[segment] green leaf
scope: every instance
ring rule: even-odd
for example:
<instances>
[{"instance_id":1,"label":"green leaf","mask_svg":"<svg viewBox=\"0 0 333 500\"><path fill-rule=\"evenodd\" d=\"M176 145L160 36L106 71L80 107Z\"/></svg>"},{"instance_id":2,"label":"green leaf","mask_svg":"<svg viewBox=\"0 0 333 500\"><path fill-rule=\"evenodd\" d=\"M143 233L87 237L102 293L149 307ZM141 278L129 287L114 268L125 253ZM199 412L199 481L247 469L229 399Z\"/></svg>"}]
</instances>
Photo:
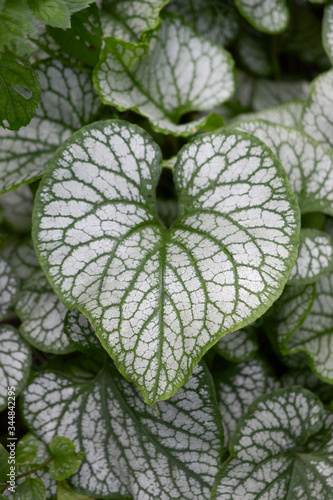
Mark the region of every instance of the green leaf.
<instances>
[{"instance_id":1,"label":"green leaf","mask_svg":"<svg viewBox=\"0 0 333 500\"><path fill-rule=\"evenodd\" d=\"M253 359L233 366L214 377L216 388L219 407L221 414L224 433L225 445L227 445L236 428L238 421L246 412L251 404L255 399L280 387L278 380L273 377L263 362L257 359Z\"/></svg>"},{"instance_id":2,"label":"green leaf","mask_svg":"<svg viewBox=\"0 0 333 500\"><path fill-rule=\"evenodd\" d=\"M169 397L181 387L202 355L224 334L247 325L263 314L280 294L294 263L297 249L299 216L297 205L280 164L267 148L256 139L238 132L214 134L196 139L181 150L173 172L179 203L179 217L169 231L158 221L155 206L156 186L161 172L159 148L144 131L126 122L111 120L92 124L76 134L57 152L41 182L35 204L33 236L40 262L53 288L69 309L78 309L89 318L104 347L115 360L120 371L138 386L149 403Z\"/></svg>"},{"instance_id":3,"label":"green leaf","mask_svg":"<svg viewBox=\"0 0 333 500\"><path fill-rule=\"evenodd\" d=\"M202 111L208 110L228 99L234 91L234 77L233 62L230 54L221 47L199 36L178 18L168 17L163 22L159 31L154 33L147 48L142 44L138 46L113 38L105 38L105 47L101 53L100 61L94 72L94 83L104 103L115 106L121 111L131 109L147 117L153 129L162 133L187 136L193 134L205 125L210 116L179 125L180 118L186 113L197 110Z\"/></svg>"},{"instance_id":4,"label":"green leaf","mask_svg":"<svg viewBox=\"0 0 333 500\"><path fill-rule=\"evenodd\" d=\"M322 22L322 40L323 46L328 57L333 64L333 3L328 3L324 9L324 14Z\"/></svg>"},{"instance_id":5,"label":"green leaf","mask_svg":"<svg viewBox=\"0 0 333 500\"><path fill-rule=\"evenodd\" d=\"M101 15L102 25L104 37L111 37L128 42L136 44L145 39L148 32L157 28L161 20L159 16L161 10L168 0L103 0L103 9Z\"/></svg>"},{"instance_id":6,"label":"green leaf","mask_svg":"<svg viewBox=\"0 0 333 500\"><path fill-rule=\"evenodd\" d=\"M230 444L231 458L224 463L218 475L213 491L212 498L218 500L241 500L246 495L247 499L268 498L313 500L315 498L330 498L332 491L333 460L332 451L332 434L330 441L323 439L308 451L308 444L313 436L323 425L323 414L321 402L311 393L304 389L291 388L276 391L269 395L262 396L253 403L246 414L239 423Z\"/></svg>"},{"instance_id":7,"label":"green leaf","mask_svg":"<svg viewBox=\"0 0 333 500\"><path fill-rule=\"evenodd\" d=\"M70 480L76 491L95 497L131 497L138 498L152 497L168 499L183 498L208 498L220 461L222 449L222 428L212 381L207 369L199 365L186 385L171 400L157 404L158 413L144 404L138 391L121 377L111 365L105 365L96 376L76 381L71 377L53 373L45 373L37 377L26 389L23 404L26 421L44 441L49 442L55 434L63 434L74 442L77 448L86 452L82 465Z\"/></svg>"},{"instance_id":8,"label":"green leaf","mask_svg":"<svg viewBox=\"0 0 333 500\"><path fill-rule=\"evenodd\" d=\"M27 60L20 60L13 54L7 52L0 57L0 123L2 127L12 130L17 130L21 127L27 125L33 117L38 104L41 90L38 74L30 65Z\"/></svg>"},{"instance_id":9,"label":"green leaf","mask_svg":"<svg viewBox=\"0 0 333 500\"><path fill-rule=\"evenodd\" d=\"M88 8L91 4L95 2L95 0L65 0L66 2L66 4L71 14L73 14L84 9Z\"/></svg>"},{"instance_id":10,"label":"green leaf","mask_svg":"<svg viewBox=\"0 0 333 500\"><path fill-rule=\"evenodd\" d=\"M28 477L24 482L17 486L14 494L13 495L13 500L46 500L46 493L44 485L40 479Z\"/></svg>"},{"instance_id":11,"label":"green leaf","mask_svg":"<svg viewBox=\"0 0 333 500\"><path fill-rule=\"evenodd\" d=\"M87 72L74 69L65 66L58 61L47 61L39 64L38 69L42 90L41 102L35 116L27 127L16 132L0 129L0 139L2 143L2 151L0 157L0 193L12 189L23 183L29 183L43 175L47 163L59 145L75 131L93 119L99 108L100 102L97 95L94 91L91 81L91 75Z\"/></svg>"},{"instance_id":12,"label":"green leaf","mask_svg":"<svg viewBox=\"0 0 333 500\"><path fill-rule=\"evenodd\" d=\"M32 11L35 17L46 24L56 27L63 28L68 28L71 26L70 19L70 13L65 0L25 0L28 6Z\"/></svg>"},{"instance_id":13,"label":"green leaf","mask_svg":"<svg viewBox=\"0 0 333 500\"><path fill-rule=\"evenodd\" d=\"M31 362L31 352L29 347L19 334L15 328L9 325L0 325L0 384L1 388L0 397L0 411L8 407L9 402L12 406L13 401L12 397L7 397L7 389L10 387L15 387L15 391L14 396L17 397L20 393L25 385L29 374ZM13 409L15 409L15 400Z\"/></svg>"},{"instance_id":14,"label":"green leaf","mask_svg":"<svg viewBox=\"0 0 333 500\"><path fill-rule=\"evenodd\" d=\"M306 133L322 144L325 149L329 149L333 148L333 95L332 91L333 81L333 70L321 74L313 80L308 98L304 106L302 118L302 125Z\"/></svg>"},{"instance_id":15,"label":"green leaf","mask_svg":"<svg viewBox=\"0 0 333 500\"><path fill-rule=\"evenodd\" d=\"M71 476L80 466L82 458L84 457L84 453L79 453L75 452L75 446L69 438L57 436L50 441L49 450L53 458L53 460L49 468L49 474L58 481L64 480Z\"/></svg>"},{"instance_id":16,"label":"green leaf","mask_svg":"<svg viewBox=\"0 0 333 500\"><path fill-rule=\"evenodd\" d=\"M333 320L331 311L333 306L333 273L321 277L316 283L316 297L314 301L310 312L301 326L292 336L284 346L282 350L284 354L304 353L308 356L310 364L312 370L320 379L329 383L333 383Z\"/></svg>"},{"instance_id":17,"label":"green leaf","mask_svg":"<svg viewBox=\"0 0 333 500\"><path fill-rule=\"evenodd\" d=\"M31 220L33 205L33 194L29 187L22 185L18 189L0 195L0 206L2 209L2 216L4 220L15 232L24 233L31 231ZM1 145L6 146L6 140ZM0 159L0 165L4 163ZM0 130L0 137L1 135L1 128ZM7 156L6 152L4 156Z\"/></svg>"},{"instance_id":18,"label":"green leaf","mask_svg":"<svg viewBox=\"0 0 333 500\"><path fill-rule=\"evenodd\" d=\"M316 291L315 284L310 285L296 286L287 286L279 299L274 306L272 313L273 314L268 320L268 324L270 329L277 341L280 347L283 347L290 337L299 329L306 319L310 312L316 296Z\"/></svg>"},{"instance_id":19,"label":"green leaf","mask_svg":"<svg viewBox=\"0 0 333 500\"><path fill-rule=\"evenodd\" d=\"M3 320L7 315L11 307L15 301L18 293L19 285L16 275L13 271L11 267L6 260L0 257L0 320Z\"/></svg>"},{"instance_id":20,"label":"green leaf","mask_svg":"<svg viewBox=\"0 0 333 500\"><path fill-rule=\"evenodd\" d=\"M66 333L70 343L75 349L80 351L84 353L89 353L92 351L96 351L100 352L103 351L100 341L95 332L93 328L86 317L78 311L74 310L75 311L68 311L65 318L65 333Z\"/></svg>"},{"instance_id":21,"label":"green leaf","mask_svg":"<svg viewBox=\"0 0 333 500\"><path fill-rule=\"evenodd\" d=\"M234 362L239 362L244 361L252 357L258 349L258 343L255 334L254 328L250 326L246 328L230 333L218 340L214 347L218 354L227 359Z\"/></svg>"},{"instance_id":22,"label":"green leaf","mask_svg":"<svg viewBox=\"0 0 333 500\"><path fill-rule=\"evenodd\" d=\"M278 157L287 173L292 189L296 196L302 213L319 211L333 216L333 154L326 152L323 147L302 131L288 127L259 120L236 123L231 126L254 135L265 143Z\"/></svg>"},{"instance_id":23,"label":"green leaf","mask_svg":"<svg viewBox=\"0 0 333 500\"><path fill-rule=\"evenodd\" d=\"M10 459L10 455L6 449L4 448L2 444L0 444L0 482L2 483L6 483L8 479L8 474L10 474L10 464L8 463L8 459ZM16 466L13 463L14 467Z\"/></svg>"},{"instance_id":24,"label":"green leaf","mask_svg":"<svg viewBox=\"0 0 333 500\"><path fill-rule=\"evenodd\" d=\"M93 500L91 498L76 492L68 485L66 481L62 481L58 483L57 496L57 500Z\"/></svg>"},{"instance_id":25,"label":"green leaf","mask_svg":"<svg viewBox=\"0 0 333 500\"><path fill-rule=\"evenodd\" d=\"M235 0L235 3L239 11L247 20L251 24L260 31L271 34L279 33L285 30L289 23L290 14L288 9L284 0L261 0L257 2L252 2L248 0Z\"/></svg>"},{"instance_id":26,"label":"green leaf","mask_svg":"<svg viewBox=\"0 0 333 500\"><path fill-rule=\"evenodd\" d=\"M239 24L238 17L233 6L231 6L226 2L215 0L208 1L204 0L172 0L166 5L166 10L182 16L185 22L190 25L201 35L206 38L211 40L215 43L226 46L232 42L237 37L239 30Z\"/></svg>"},{"instance_id":27,"label":"green leaf","mask_svg":"<svg viewBox=\"0 0 333 500\"><path fill-rule=\"evenodd\" d=\"M300 236L299 250L297 259L295 265L292 270L288 282L291 285L303 285L313 283L322 275L328 272L333 267L333 239L327 234L325 232L314 229L301 229Z\"/></svg>"},{"instance_id":28,"label":"green leaf","mask_svg":"<svg viewBox=\"0 0 333 500\"><path fill-rule=\"evenodd\" d=\"M25 56L31 53L33 49L32 45L27 40L27 36L33 36L37 33L35 20L30 10L26 5L24 0L2 0L0 7L0 23L1 27L0 34L0 53L6 50L13 51L19 56Z\"/></svg>"}]
</instances>

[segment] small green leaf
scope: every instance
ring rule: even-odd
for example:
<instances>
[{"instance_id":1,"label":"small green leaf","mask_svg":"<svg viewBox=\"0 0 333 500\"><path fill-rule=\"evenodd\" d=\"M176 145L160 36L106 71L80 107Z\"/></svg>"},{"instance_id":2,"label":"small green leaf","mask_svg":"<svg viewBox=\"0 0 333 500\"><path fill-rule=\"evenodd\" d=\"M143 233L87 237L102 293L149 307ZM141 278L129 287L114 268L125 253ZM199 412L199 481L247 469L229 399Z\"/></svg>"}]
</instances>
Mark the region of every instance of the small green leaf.
<instances>
[{"instance_id":1,"label":"small green leaf","mask_svg":"<svg viewBox=\"0 0 333 500\"><path fill-rule=\"evenodd\" d=\"M27 125L33 117L38 104L41 90L38 74L30 65L27 60L20 60L13 54L7 52L0 56L0 123L2 127L12 130L17 130L21 127Z\"/></svg>"},{"instance_id":2,"label":"small green leaf","mask_svg":"<svg viewBox=\"0 0 333 500\"><path fill-rule=\"evenodd\" d=\"M66 481L65 481L58 482L57 496L57 500L94 500L91 498L76 492L68 485Z\"/></svg>"},{"instance_id":3,"label":"small green leaf","mask_svg":"<svg viewBox=\"0 0 333 500\"><path fill-rule=\"evenodd\" d=\"M46 492L43 483L40 479L28 477L24 482L16 486L15 492L13 495L13 500L46 500Z\"/></svg>"},{"instance_id":4,"label":"small green leaf","mask_svg":"<svg viewBox=\"0 0 333 500\"><path fill-rule=\"evenodd\" d=\"M46 24L56 27L61 28L68 28L71 26L70 19L70 13L65 0L25 0L28 6L32 11L35 17Z\"/></svg>"},{"instance_id":5,"label":"small green leaf","mask_svg":"<svg viewBox=\"0 0 333 500\"><path fill-rule=\"evenodd\" d=\"M75 446L69 438L57 436L51 439L49 446L49 450L53 458L48 471L49 473L55 480L60 481L67 479L69 477L80 467L82 458L84 457L84 453L79 453L75 452Z\"/></svg>"},{"instance_id":6,"label":"small green leaf","mask_svg":"<svg viewBox=\"0 0 333 500\"><path fill-rule=\"evenodd\" d=\"M77 350L84 353L88 353L92 351L103 351L100 341L93 328L86 317L78 311L74 310L75 311L68 311L65 318L65 332L68 338L71 345Z\"/></svg>"},{"instance_id":7,"label":"small green leaf","mask_svg":"<svg viewBox=\"0 0 333 500\"><path fill-rule=\"evenodd\" d=\"M100 105L100 101L92 86L90 73L66 67L58 61L49 61L39 63L38 68L42 90L41 102L31 123L25 128L17 132L0 129L0 138L2 145L2 152L0 158L0 192L10 190L24 183L28 183L42 176L48 161L61 143L75 131L91 120L98 110Z\"/></svg>"},{"instance_id":8,"label":"small green leaf","mask_svg":"<svg viewBox=\"0 0 333 500\"><path fill-rule=\"evenodd\" d=\"M106 38L100 61L94 72L94 83L104 103L115 106L121 111L131 109L147 117L154 129L165 134L183 135L185 136L193 134L206 124L207 117L179 125L180 118L186 113L197 110L202 111L209 110L228 99L234 91L234 77L233 62L229 53L219 46L199 36L178 18L169 17L164 20L160 29L150 38L149 49L142 44L138 46L113 38Z\"/></svg>"},{"instance_id":9,"label":"small green leaf","mask_svg":"<svg viewBox=\"0 0 333 500\"><path fill-rule=\"evenodd\" d=\"M333 262L333 239L327 234L325 232L314 229L301 229L300 236L299 250L297 259L295 265L292 270L288 281L288 285L303 285L313 283L322 275L326 273L332 268Z\"/></svg>"},{"instance_id":10,"label":"small green leaf","mask_svg":"<svg viewBox=\"0 0 333 500\"><path fill-rule=\"evenodd\" d=\"M333 198L332 194L333 186L333 154L325 151L323 147L302 131L288 127L259 120L234 123L232 127L254 135L264 142L278 157L286 171L293 191L297 197L301 213L315 212L316 211L325 213L329 215L333 215Z\"/></svg>"},{"instance_id":11,"label":"small green leaf","mask_svg":"<svg viewBox=\"0 0 333 500\"><path fill-rule=\"evenodd\" d=\"M0 325L0 385L1 389L0 396L0 412L7 407L9 403L15 409L15 398L19 395L26 383L29 374L31 362L31 352L29 347L25 341L20 336L16 329L9 325ZM7 396L7 391L8 387L15 387L14 397Z\"/></svg>"},{"instance_id":12,"label":"small green leaf","mask_svg":"<svg viewBox=\"0 0 333 500\"><path fill-rule=\"evenodd\" d=\"M15 232L26 233L31 231L31 223L33 204L33 196L32 192L28 186L22 185L18 189L0 195L0 205L2 209L2 215L5 221ZM1 136L1 128L0 130L0 138ZM5 141L2 145L6 145ZM2 163L0 159L0 164Z\"/></svg>"},{"instance_id":13,"label":"small green leaf","mask_svg":"<svg viewBox=\"0 0 333 500\"><path fill-rule=\"evenodd\" d=\"M314 139L322 144L325 149L329 149L333 148L333 95L332 91L333 83L333 70L321 74L316 78L312 82L309 96L304 106L302 118L302 124L304 131Z\"/></svg>"},{"instance_id":14,"label":"small green leaf","mask_svg":"<svg viewBox=\"0 0 333 500\"><path fill-rule=\"evenodd\" d=\"M120 372L138 386L149 403L169 397L181 387L202 355L224 334L246 326L263 314L280 294L293 266L297 252L299 216L298 208L280 163L260 141L238 132L221 133L197 138L180 151L173 173L179 202L179 216L170 231L159 222L156 211L156 188L160 175L161 152L149 135L137 127L121 121L96 122L77 133L57 152L42 180L36 197L33 232L35 245L42 267L57 294L69 309L78 309L89 318L103 346L116 361Z\"/></svg>"},{"instance_id":15,"label":"small green leaf","mask_svg":"<svg viewBox=\"0 0 333 500\"><path fill-rule=\"evenodd\" d=\"M65 0L67 6L71 14L73 14L87 8L93 3L96 1L94 0Z\"/></svg>"},{"instance_id":16,"label":"small green leaf","mask_svg":"<svg viewBox=\"0 0 333 500\"><path fill-rule=\"evenodd\" d=\"M236 37L239 31L239 20L234 8L225 3L215 0L205 1L207 0L172 0L166 5L166 10L182 16L185 22L190 25L202 36L211 40L215 43L226 46L232 42Z\"/></svg>"},{"instance_id":17,"label":"small green leaf","mask_svg":"<svg viewBox=\"0 0 333 500\"><path fill-rule=\"evenodd\" d=\"M11 307L15 301L18 293L19 285L17 278L11 267L6 260L0 257L0 320L3 320L7 315Z\"/></svg>"},{"instance_id":18,"label":"small green leaf","mask_svg":"<svg viewBox=\"0 0 333 500\"><path fill-rule=\"evenodd\" d=\"M239 423L230 444L231 457L223 465L214 485L212 499L217 500L234 500L262 498L297 499L307 500L330 498L332 491L333 459L332 452L332 433L329 438L322 436L318 442L311 443L312 436L322 427L324 422L322 405L314 395L305 389L292 388L279 390L259 398L251 405L247 413Z\"/></svg>"},{"instance_id":19,"label":"small green leaf","mask_svg":"<svg viewBox=\"0 0 333 500\"><path fill-rule=\"evenodd\" d=\"M255 399L280 387L278 380L272 376L263 362L257 359L253 359L233 366L214 377L214 381L216 386L217 396L223 424L225 445L227 446L231 437L236 429L237 423L241 417L245 414L251 404Z\"/></svg>"},{"instance_id":20,"label":"small green leaf","mask_svg":"<svg viewBox=\"0 0 333 500\"><path fill-rule=\"evenodd\" d=\"M7 459L10 459L10 455L6 449L4 448L2 444L0 444L0 482L5 484L8 480L8 475L10 472L10 464ZM14 468L15 466L15 462L14 464Z\"/></svg>"},{"instance_id":21,"label":"small green leaf","mask_svg":"<svg viewBox=\"0 0 333 500\"><path fill-rule=\"evenodd\" d=\"M235 0L235 3L239 11L247 20L251 24L260 31L271 34L279 33L285 30L288 25L290 16L289 11L284 0L262 0L255 2L248 0Z\"/></svg>"},{"instance_id":22,"label":"small green leaf","mask_svg":"<svg viewBox=\"0 0 333 500\"><path fill-rule=\"evenodd\" d=\"M104 0L102 5L103 9L101 15L104 37L113 37L128 42L136 44L145 39L148 32L158 27L160 20L159 15L161 10L168 0Z\"/></svg>"},{"instance_id":23,"label":"small green leaf","mask_svg":"<svg viewBox=\"0 0 333 500\"><path fill-rule=\"evenodd\" d=\"M249 327L230 333L218 340L214 347L217 353L223 357L231 361L236 362L244 361L252 357L257 351L259 346L256 338L254 328L250 326Z\"/></svg>"},{"instance_id":24,"label":"small green leaf","mask_svg":"<svg viewBox=\"0 0 333 500\"><path fill-rule=\"evenodd\" d=\"M0 23L1 27L0 34L0 53L6 50L15 52L18 57L29 55L33 50L33 46L27 41L27 36L35 36L37 31L35 20L30 10L26 5L24 0L2 0L0 7Z\"/></svg>"},{"instance_id":25,"label":"small green leaf","mask_svg":"<svg viewBox=\"0 0 333 500\"><path fill-rule=\"evenodd\" d=\"M33 380L26 390L23 401L24 415L28 424L45 442L49 442L55 435L61 433L76 443L77 448L86 453L81 466L70 479L76 492L99 498L143 498L147 496L169 500L177 498L209 498L210 490L220 463L223 442L221 422L211 377L207 369L200 365L196 367L193 375L184 387L169 401L157 403L158 413L145 405L138 391L120 376L111 364L106 364L96 376L77 381L70 377L51 372L42 374Z\"/></svg>"}]
</instances>

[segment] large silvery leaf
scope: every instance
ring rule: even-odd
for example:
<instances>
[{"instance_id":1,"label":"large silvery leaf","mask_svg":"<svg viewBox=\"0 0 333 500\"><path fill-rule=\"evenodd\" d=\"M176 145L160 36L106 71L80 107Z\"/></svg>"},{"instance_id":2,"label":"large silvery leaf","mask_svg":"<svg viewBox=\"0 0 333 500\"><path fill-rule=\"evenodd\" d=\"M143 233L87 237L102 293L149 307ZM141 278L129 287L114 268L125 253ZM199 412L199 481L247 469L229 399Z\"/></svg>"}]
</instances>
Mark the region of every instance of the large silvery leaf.
<instances>
[{"instance_id":1,"label":"large silvery leaf","mask_svg":"<svg viewBox=\"0 0 333 500\"><path fill-rule=\"evenodd\" d=\"M150 40L149 47L138 46L112 38L106 38L106 44L94 73L94 83L104 103L114 106L121 110L132 109L147 117L155 130L176 135L191 135L206 124L210 116L180 125L179 120L185 113L196 110L201 111L209 110L227 100L234 92L234 77L233 62L229 53L219 46L208 40L202 38L179 19L170 17L164 20L161 27Z\"/></svg>"},{"instance_id":2,"label":"large silvery leaf","mask_svg":"<svg viewBox=\"0 0 333 500\"><path fill-rule=\"evenodd\" d=\"M273 34L282 32L287 28L289 21L289 11L284 0L260 0L255 2L252 0L236 0L235 3L240 13L257 29L263 32Z\"/></svg>"},{"instance_id":3,"label":"large silvery leaf","mask_svg":"<svg viewBox=\"0 0 333 500\"><path fill-rule=\"evenodd\" d=\"M234 7L226 2L215 0L205 1L207 0L171 0L165 8L169 11L181 15L186 23L190 25L200 34L218 44L225 46L235 39L239 30L239 22Z\"/></svg>"},{"instance_id":4,"label":"large silvery leaf","mask_svg":"<svg viewBox=\"0 0 333 500\"><path fill-rule=\"evenodd\" d=\"M243 131L254 135L264 142L278 157L286 171L292 188L297 198L302 213L319 211L329 215L333 215L333 155L325 151L323 147L306 134L299 130L276 124L269 123L262 120L256 120L239 123L231 126Z\"/></svg>"},{"instance_id":5,"label":"large silvery leaf","mask_svg":"<svg viewBox=\"0 0 333 500\"><path fill-rule=\"evenodd\" d=\"M332 449L332 440L323 435L318 441L312 442L313 436L322 427L324 422L322 406L318 398L305 389L290 388L276 391L269 395L261 397L252 404L247 413L240 422L230 444L231 458L224 463L215 483L213 496L214 500L254 500L262 497L268 500L285 499L313 500L314 498L329 499L332 495L333 458Z\"/></svg>"},{"instance_id":6,"label":"large silvery leaf","mask_svg":"<svg viewBox=\"0 0 333 500\"><path fill-rule=\"evenodd\" d=\"M295 332L284 346L282 352L285 354L291 354L300 352L304 353L308 356L311 368L318 377L324 381L331 383L333 382L333 319L332 315L333 301L333 273L321 277L316 283L316 297L313 303L311 310L306 319L299 329Z\"/></svg>"},{"instance_id":7,"label":"large silvery leaf","mask_svg":"<svg viewBox=\"0 0 333 500\"><path fill-rule=\"evenodd\" d=\"M0 320L4 319L8 313L10 308L13 304L16 298L18 291L19 286L17 278L11 267L6 260L0 257Z\"/></svg>"},{"instance_id":8,"label":"large silvery leaf","mask_svg":"<svg viewBox=\"0 0 333 500\"><path fill-rule=\"evenodd\" d=\"M298 255L295 265L292 270L288 282L291 285L303 285L313 283L322 275L326 273L332 268L333 262L333 239L325 232L314 229L301 229L300 234L300 239Z\"/></svg>"},{"instance_id":9,"label":"large silvery leaf","mask_svg":"<svg viewBox=\"0 0 333 500\"><path fill-rule=\"evenodd\" d=\"M207 498L220 462L222 450L222 429L212 381L207 369L199 365L186 385L170 401L158 403L158 414L144 404L138 391L121 377L111 365L105 367L96 375L88 375L81 380L54 373L43 373L29 385L24 394L24 414L28 424L43 441L49 442L56 434L70 438L77 448L86 453L80 469L70 479L76 491L100 498L168 499L183 498L192 499Z\"/></svg>"},{"instance_id":10,"label":"large silvery leaf","mask_svg":"<svg viewBox=\"0 0 333 500\"><path fill-rule=\"evenodd\" d=\"M48 61L39 64L38 69L42 90L41 101L34 117L28 126L16 132L0 129L1 150L0 155L0 193L12 189L23 183L28 183L42 176L48 161L61 143L75 131L91 120L98 109L100 101L92 86L91 76L88 72L75 70L64 66L58 61Z\"/></svg>"},{"instance_id":11,"label":"large silvery leaf","mask_svg":"<svg viewBox=\"0 0 333 500\"><path fill-rule=\"evenodd\" d=\"M183 385L199 359L222 335L247 325L263 314L280 294L294 263L297 250L299 217L298 208L280 163L262 143L241 132L221 133L199 138L181 150L173 171L179 203L179 216L172 228L167 230L156 217L156 187L161 171L161 152L150 136L135 126L119 120L93 123L77 133L58 150L41 182L35 204L33 235L40 262L54 289L69 309L77 309L88 316L105 348L115 360L122 374L137 384L148 403L169 397Z\"/></svg>"},{"instance_id":12,"label":"large silvery leaf","mask_svg":"<svg viewBox=\"0 0 333 500\"><path fill-rule=\"evenodd\" d=\"M332 64L333 62L333 4L329 2L329 4L325 6L323 19L322 24L322 38L324 49Z\"/></svg>"},{"instance_id":13,"label":"large silvery leaf","mask_svg":"<svg viewBox=\"0 0 333 500\"><path fill-rule=\"evenodd\" d=\"M333 85L333 70L321 74L312 82L309 96L305 104L302 117L302 125L306 133L322 144L325 149L329 149L333 148L333 95L332 91Z\"/></svg>"},{"instance_id":14,"label":"large silvery leaf","mask_svg":"<svg viewBox=\"0 0 333 500\"><path fill-rule=\"evenodd\" d=\"M214 380L216 387L218 403L221 414L224 433L225 446L227 445L233 433L235 432L238 420L244 415L253 401L259 397L280 387L278 380L269 372L266 365L260 360L255 359L240 363L224 371L219 375L215 376Z\"/></svg>"},{"instance_id":15,"label":"large silvery leaf","mask_svg":"<svg viewBox=\"0 0 333 500\"><path fill-rule=\"evenodd\" d=\"M145 38L147 32L156 28L160 22L159 13L168 0L103 0L102 7L101 17L103 32L105 37L113 37L128 42L136 44Z\"/></svg>"},{"instance_id":16,"label":"large silvery leaf","mask_svg":"<svg viewBox=\"0 0 333 500\"><path fill-rule=\"evenodd\" d=\"M14 387L15 394L13 395L17 397L23 388L27 380L30 368L31 360L31 354L29 346L26 343L20 336L16 329L8 325L1 325L0 328L0 411L7 407L8 403L7 392L8 394L8 388ZM8 401L13 401L13 399Z\"/></svg>"}]
</instances>

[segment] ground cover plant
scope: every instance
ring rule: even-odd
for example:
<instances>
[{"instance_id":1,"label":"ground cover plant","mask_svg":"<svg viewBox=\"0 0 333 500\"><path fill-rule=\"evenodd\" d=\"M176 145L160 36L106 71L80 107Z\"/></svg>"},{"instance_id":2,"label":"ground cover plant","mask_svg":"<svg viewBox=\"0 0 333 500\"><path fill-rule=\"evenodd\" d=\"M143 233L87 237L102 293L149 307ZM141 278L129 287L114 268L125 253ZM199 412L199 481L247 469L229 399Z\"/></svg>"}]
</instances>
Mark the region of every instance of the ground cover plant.
<instances>
[{"instance_id":1,"label":"ground cover plant","mask_svg":"<svg viewBox=\"0 0 333 500\"><path fill-rule=\"evenodd\" d=\"M1 0L0 5L0 391L1 438L0 453L0 498L19 500L159 499L164 500L333 500L333 69L333 4L321 1L281 0L115 0Z\"/></svg>"}]
</instances>

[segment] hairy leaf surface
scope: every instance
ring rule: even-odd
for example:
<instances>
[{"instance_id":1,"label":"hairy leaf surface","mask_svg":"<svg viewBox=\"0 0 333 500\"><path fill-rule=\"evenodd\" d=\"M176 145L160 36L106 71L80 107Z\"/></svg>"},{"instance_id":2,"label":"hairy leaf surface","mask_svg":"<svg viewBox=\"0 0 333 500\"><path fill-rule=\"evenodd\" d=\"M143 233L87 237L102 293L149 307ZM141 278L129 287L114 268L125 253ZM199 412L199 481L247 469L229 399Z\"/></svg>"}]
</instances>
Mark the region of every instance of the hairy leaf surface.
<instances>
[{"instance_id":1,"label":"hairy leaf surface","mask_svg":"<svg viewBox=\"0 0 333 500\"><path fill-rule=\"evenodd\" d=\"M83 129L59 149L41 183L35 204L34 227L34 240L43 268L55 290L69 309L78 309L87 315L106 349L115 360L121 373L138 385L146 400L152 402L169 397L184 384L196 363L221 335L247 325L261 315L280 294L294 263L298 238L298 209L282 168L274 156L256 139L238 132L222 133L199 138L181 150L173 172L179 203L179 217L170 230L161 225L156 213L156 187L161 171L161 153L150 137L139 128L122 121L98 122Z\"/></svg>"}]
</instances>

